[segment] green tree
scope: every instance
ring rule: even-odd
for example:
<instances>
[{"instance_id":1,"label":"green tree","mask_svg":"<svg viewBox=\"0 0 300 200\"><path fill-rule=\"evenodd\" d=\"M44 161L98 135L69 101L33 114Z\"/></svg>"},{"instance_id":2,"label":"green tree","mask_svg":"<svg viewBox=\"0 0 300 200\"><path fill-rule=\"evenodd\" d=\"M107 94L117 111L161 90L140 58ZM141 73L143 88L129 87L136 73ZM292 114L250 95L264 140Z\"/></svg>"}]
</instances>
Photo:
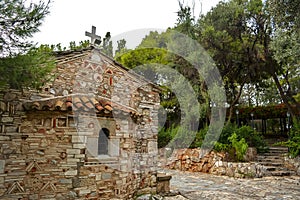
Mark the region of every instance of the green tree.
<instances>
[{"instance_id":1,"label":"green tree","mask_svg":"<svg viewBox=\"0 0 300 200\"><path fill-rule=\"evenodd\" d=\"M107 56L112 57L113 57L113 47L111 39L111 35L110 32L107 32L104 38L103 39L102 49L103 53L105 53Z\"/></svg>"},{"instance_id":2,"label":"green tree","mask_svg":"<svg viewBox=\"0 0 300 200\"><path fill-rule=\"evenodd\" d=\"M32 3L22 0L4 0L0 2L0 71L1 75L0 80L0 85L12 88L19 89L26 87L32 87L37 88L45 81L44 77L51 69L54 65L49 53L49 49L44 47L38 48L33 47L32 42L28 40L35 33L36 33L43 20L49 12L49 1L45 3L41 1L38 3Z\"/></svg>"},{"instance_id":3,"label":"green tree","mask_svg":"<svg viewBox=\"0 0 300 200\"><path fill-rule=\"evenodd\" d=\"M270 71L276 73L278 69L277 65L273 65L274 60L269 52L269 48L271 29L268 12L266 11L265 6L261 0L254 0L250 1L242 0L229 0L231 1L221 2L204 16L201 17L198 22L198 33L200 42L213 58L217 65L223 78L228 102L230 104L229 121L233 113L234 106L239 103L240 98L245 85L262 86L261 82L271 76Z\"/></svg>"},{"instance_id":4,"label":"green tree","mask_svg":"<svg viewBox=\"0 0 300 200\"><path fill-rule=\"evenodd\" d=\"M53 53L52 49L47 46L42 45L38 48L32 48L25 54L19 54L15 56L10 56L0 59L0 86L7 86L14 89L19 89L31 87L32 88L39 89L43 84L47 82L50 77L46 76L51 72L55 65L54 59L52 59L52 53Z\"/></svg>"},{"instance_id":5,"label":"green tree","mask_svg":"<svg viewBox=\"0 0 300 200\"><path fill-rule=\"evenodd\" d=\"M275 85L281 100L286 104L293 116L299 115L300 111L300 105L295 99L299 94L299 27L299 0L270 0L266 1L258 0L229 0L231 1L221 2L204 16L201 17L197 24L199 31L197 35L200 42L211 55L215 61L223 77L228 101L230 104L230 117L232 114L234 105L240 103L240 97L245 86L254 88L258 97L256 101L263 98L259 97L265 91L271 91L273 86ZM274 84L264 84L271 78ZM274 95L268 96L272 99L266 101L273 101ZM292 104L296 105L296 109L291 106Z\"/></svg>"},{"instance_id":6,"label":"green tree","mask_svg":"<svg viewBox=\"0 0 300 200\"><path fill-rule=\"evenodd\" d=\"M46 3L41 1L38 3L29 3L25 0L2 0L0 3L0 55L1 57L26 51L32 46L32 42L26 40L31 37L35 33L39 31L38 27L39 28L47 14L49 13L49 6L50 0Z\"/></svg>"},{"instance_id":7,"label":"green tree","mask_svg":"<svg viewBox=\"0 0 300 200\"><path fill-rule=\"evenodd\" d=\"M126 48L126 40L124 39L120 39L122 40L118 40L117 43L117 49L115 51L115 58L117 58L129 50Z\"/></svg>"},{"instance_id":8,"label":"green tree","mask_svg":"<svg viewBox=\"0 0 300 200\"><path fill-rule=\"evenodd\" d=\"M289 109L289 111L293 116L297 116L299 119L300 107L300 103L296 100L300 94L300 77L299 79L300 71L300 58L299 60L300 52L300 16L299 12L300 0L268 0L267 3L269 12L271 13L273 25L275 32L271 41L270 48L273 53L273 57L280 69L277 74L273 74L273 78L277 87L279 92L282 99ZM290 104L296 105L296 109L292 108Z\"/></svg>"}]
</instances>

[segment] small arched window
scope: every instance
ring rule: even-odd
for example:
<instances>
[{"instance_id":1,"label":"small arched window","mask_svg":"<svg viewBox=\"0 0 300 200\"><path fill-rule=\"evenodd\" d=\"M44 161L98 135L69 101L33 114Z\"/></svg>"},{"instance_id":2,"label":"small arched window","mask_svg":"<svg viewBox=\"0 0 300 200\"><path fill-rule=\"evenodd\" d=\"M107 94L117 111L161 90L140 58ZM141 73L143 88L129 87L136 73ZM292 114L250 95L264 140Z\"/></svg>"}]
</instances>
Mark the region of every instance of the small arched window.
<instances>
[{"instance_id":1,"label":"small arched window","mask_svg":"<svg viewBox=\"0 0 300 200\"><path fill-rule=\"evenodd\" d=\"M99 133L98 142L98 155L108 155L108 145L109 135L110 133L108 129L106 128L102 128Z\"/></svg>"}]
</instances>

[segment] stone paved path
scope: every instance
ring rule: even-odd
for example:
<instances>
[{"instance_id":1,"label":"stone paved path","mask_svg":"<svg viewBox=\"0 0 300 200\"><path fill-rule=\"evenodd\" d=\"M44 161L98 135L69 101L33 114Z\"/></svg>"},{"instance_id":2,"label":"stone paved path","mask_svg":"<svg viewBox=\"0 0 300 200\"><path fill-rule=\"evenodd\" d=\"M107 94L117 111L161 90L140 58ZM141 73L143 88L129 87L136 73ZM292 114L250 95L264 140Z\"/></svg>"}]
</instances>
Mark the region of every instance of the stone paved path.
<instances>
[{"instance_id":1,"label":"stone paved path","mask_svg":"<svg viewBox=\"0 0 300 200\"><path fill-rule=\"evenodd\" d=\"M161 171L172 175L171 184L171 190L180 192L181 195L174 197L165 197L166 200L182 200L186 199L197 200L220 200L218 199L227 200L252 200L256 199L277 200L300 200L300 176L276 177L269 177L249 179L237 179L225 176L218 176L202 173L194 173L171 170L161 170Z\"/></svg>"}]
</instances>

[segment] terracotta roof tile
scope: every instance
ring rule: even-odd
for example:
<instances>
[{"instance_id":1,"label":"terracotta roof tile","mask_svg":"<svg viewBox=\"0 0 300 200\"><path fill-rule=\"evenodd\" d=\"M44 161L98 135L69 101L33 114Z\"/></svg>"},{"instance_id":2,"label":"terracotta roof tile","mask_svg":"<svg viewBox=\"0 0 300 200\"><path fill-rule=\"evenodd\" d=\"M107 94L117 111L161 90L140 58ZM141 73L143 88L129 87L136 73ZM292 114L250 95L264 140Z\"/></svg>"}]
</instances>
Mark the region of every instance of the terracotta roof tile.
<instances>
[{"instance_id":1,"label":"terracotta roof tile","mask_svg":"<svg viewBox=\"0 0 300 200\"><path fill-rule=\"evenodd\" d=\"M95 106L98 111L102 111L104 109L99 103L95 105Z\"/></svg>"},{"instance_id":2,"label":"terracotta roof tile","mask_svg":"<svg viewBox=\"0 0 300 200\"><path fill-rule=\"evenodd\" d=\"M30 106L32 109L36 109L36 110L40 107L40 103L36 102L35 102Z\"/></svg>"},{"instance_id":3,"label":"terracotta roof tile","mask_svg":"<svg viewBox=\"0 0 300 200\"><path fill-rule=\"evenodd\" d=\"M74 95L68 96L64 96L48 98L26 101L22 104L25 110L48 110L52 111L56 110L63 111L69 110L70 111L75 111L94 112L99 113L103 112L106 113L110 113L116 111L116 115L121 113L126 115L131 114L131 115L140 116L140 114L134 109L108 100L104 98L97 98L93 96L83 95Z\"/></svg>"},{"instance_id":4,"label":"terracotta roof tile","mask_svg":"<svg viewBox=\"0 0 300 200\"><path fill-rule=\"evenodd\" d=\"M71 101L67 101L65 102L67 109L68 110L72 110L72 102Z\"/></svg>"},{"instance_id":5,"label":"terracotta roof tile","mask_svg":"<svg viewBox=\"0 0 300 200\"><path fill-rule=\"evenodd\" d=\"M55 105L55 109L58 110L64 110L62 109L63 107L64 102L60 100L59 100L57 101L56 101Z\"/></svg>"}]
</instances>

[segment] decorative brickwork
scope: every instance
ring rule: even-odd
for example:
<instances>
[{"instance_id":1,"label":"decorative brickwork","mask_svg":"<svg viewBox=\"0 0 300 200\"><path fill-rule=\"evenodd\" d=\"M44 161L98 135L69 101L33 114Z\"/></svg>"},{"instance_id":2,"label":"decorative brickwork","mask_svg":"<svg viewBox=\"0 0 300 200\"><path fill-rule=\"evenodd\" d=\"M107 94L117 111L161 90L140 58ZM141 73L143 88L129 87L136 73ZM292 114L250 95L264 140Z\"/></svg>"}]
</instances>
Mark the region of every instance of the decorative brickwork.
<instances>
[{"instance_id":1,"label":"decorative brickwork","mask_svg":"<svg viewBox=\"0 0 300 200\"><path fill-rule=\"evenodd\" d=\"M84 50L64 52L57 55L57 68L53 75L53 81L45 85L41 92L5 90L0 92L0 198L11 199L130 199L139 191L156 192L157 141L159 97L160 90L154 85L148 83L104 55L93 47ZM99 141L99 132L104 129L109 132L106 155L98 155Z\"/></svg>"}]
</instances>

